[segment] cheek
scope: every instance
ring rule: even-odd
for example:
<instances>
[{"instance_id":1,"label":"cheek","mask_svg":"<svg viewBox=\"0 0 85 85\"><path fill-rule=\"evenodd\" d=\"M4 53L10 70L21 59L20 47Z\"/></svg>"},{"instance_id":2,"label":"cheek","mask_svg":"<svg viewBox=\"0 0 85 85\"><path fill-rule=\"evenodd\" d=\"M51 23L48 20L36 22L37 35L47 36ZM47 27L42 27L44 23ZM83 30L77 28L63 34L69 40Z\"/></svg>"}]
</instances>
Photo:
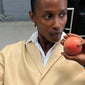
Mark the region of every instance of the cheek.
<instances>
[{"instance_id":1,"label":"cheek","mask_svg":"<svg viewBox=\"0 0 85 85\"><path fill-rule=\"evenodd\" d=\"M61 21L61 25L64 30L64 28L65 26L67 21L67 17L66 17L62 20Z\"/></svg>"},{"instance_id":2,"label":"cheek","mask_svg":"<svg viewBox=\"0 0 85 85\"><path fill-rule=\"evenodd\" d=\"M64 21L65 25L67 21L67 16L66 16Z\"/></svg>"},{"instance_id":3,"label":"cheek","mask_svg":"<svg viewBox=\"0 0 85 85\"><path fill-rule=\"evenodd\" d=\"M37 28L39 33L45 37L47 40L49 38L50 28L50 24L49 24L46 22L39 22Z\"/></svg>"},{"instance_id":4,"label":"cheek","mask_svg":"<svg viewBox=\"0 0 85 85\"><path fill-rule=\"evenodd\" d=\"M40 26L38 27L37 27L39 34L40 32L43 36L47 36L49 33L49 29L45 26Z\"/></svg>"},{"instance_id":5,"label":"cheek","mask_svg":"<svg viewBox=\"0 0 85 85\"><path fill-rule=\"evenodd\" d=\"M47 27L45 28L50 27L51 23L52 23L51 20L42 20L41 24L43 25L41 26Z\"/></svg>"},{"instance_id":6,"label":"cheek","mask_svg":"<svg viewBox=\"0 0 85 85\"><path fill-rule=\"evenodd\" d=\"M38 30L44 31L47 32L49 30L50 26L51 23L49 21L41 20L37 22L37 26Z\"/></svg>"}]
</instances>

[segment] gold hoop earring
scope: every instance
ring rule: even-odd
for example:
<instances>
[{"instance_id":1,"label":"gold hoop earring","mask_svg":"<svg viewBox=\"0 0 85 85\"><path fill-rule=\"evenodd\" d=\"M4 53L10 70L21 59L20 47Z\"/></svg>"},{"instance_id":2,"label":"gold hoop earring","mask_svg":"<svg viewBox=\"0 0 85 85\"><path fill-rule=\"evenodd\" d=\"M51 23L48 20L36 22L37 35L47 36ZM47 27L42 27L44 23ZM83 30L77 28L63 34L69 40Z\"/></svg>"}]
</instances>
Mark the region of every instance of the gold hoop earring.
<instances>
[{"instance_id":1,"label":"gold hoop earring","mask_svg":"<svg viewBox=\"0 0 85 85\"><path fill-rule=\"evenodd\" d=\"M33 27L36 27L36 25L37 24L33 23Z\"/></svg>"}]
</instances>

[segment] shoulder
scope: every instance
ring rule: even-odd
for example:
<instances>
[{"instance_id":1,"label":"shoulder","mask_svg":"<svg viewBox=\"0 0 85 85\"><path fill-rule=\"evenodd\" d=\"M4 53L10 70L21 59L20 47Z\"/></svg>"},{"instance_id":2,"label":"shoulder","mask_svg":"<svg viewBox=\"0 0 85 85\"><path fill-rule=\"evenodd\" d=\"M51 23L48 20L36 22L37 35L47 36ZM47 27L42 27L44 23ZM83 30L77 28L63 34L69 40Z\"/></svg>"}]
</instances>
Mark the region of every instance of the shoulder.
<instances>
[{"instance_id":1,"label":"shoulder","mask_svg":"<svg viewBox=\"0 0 85 85\"><path fill-rule=\"evenodd\" d=\"M18 47L23 47L21 46L25 45L25 41L20 41L6 46L5 45L5 49L4 47L1 51L7 50L10 49L8 50L12 49L16 49Z\"/></svg>"},{"instance_id":2,"label":"shoulder","mask_svg":"<svg viewBox=\"0 0 85 85\"><path fill-rule=\"evenodd\" d=\"M25 46L25 41L19 41L19 42L9 45L8 45L4 48L2 49L0 53L4 56L9 56L10 54L15 55L20 52L22 51Z\"/></svg>"}]
</instances>

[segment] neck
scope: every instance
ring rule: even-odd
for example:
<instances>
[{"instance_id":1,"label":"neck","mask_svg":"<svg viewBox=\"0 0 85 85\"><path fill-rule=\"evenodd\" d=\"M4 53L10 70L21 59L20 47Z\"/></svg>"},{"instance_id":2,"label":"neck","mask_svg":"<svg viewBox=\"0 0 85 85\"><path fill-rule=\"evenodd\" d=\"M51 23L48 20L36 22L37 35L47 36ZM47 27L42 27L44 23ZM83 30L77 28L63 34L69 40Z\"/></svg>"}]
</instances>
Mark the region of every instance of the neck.
<instances>
[{"instance_id":1,"label":"neck","mask_svg":"<svg viewBox=\"0 0 85 85\"><path fill-rule=\"evenodd\" d=\"M45 37L39 36L38 37L38 41L40 44L45 54L46 56L46 54L50 48L55 44L53 43L52 43L44 38Z\"/></svg>"}]
</instances>

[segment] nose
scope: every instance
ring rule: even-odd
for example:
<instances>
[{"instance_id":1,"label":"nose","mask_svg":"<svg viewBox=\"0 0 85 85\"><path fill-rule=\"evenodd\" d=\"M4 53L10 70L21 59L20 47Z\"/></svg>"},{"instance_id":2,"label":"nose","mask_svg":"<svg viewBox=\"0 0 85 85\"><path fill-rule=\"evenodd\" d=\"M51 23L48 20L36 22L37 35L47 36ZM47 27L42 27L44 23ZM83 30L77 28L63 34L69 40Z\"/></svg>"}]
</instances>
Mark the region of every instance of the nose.
<instances>
[{"instance_id":1,"label":"nose","mask_svg":"<svg viewBox=\"0 0 85 85\"><path fill-rule=\"evenodd\" d=\"M57 18L55 18L53 24L53 28L55 29L59 29L61 25L60 24L60 20Z\"/></svg>"}]
</instances>

